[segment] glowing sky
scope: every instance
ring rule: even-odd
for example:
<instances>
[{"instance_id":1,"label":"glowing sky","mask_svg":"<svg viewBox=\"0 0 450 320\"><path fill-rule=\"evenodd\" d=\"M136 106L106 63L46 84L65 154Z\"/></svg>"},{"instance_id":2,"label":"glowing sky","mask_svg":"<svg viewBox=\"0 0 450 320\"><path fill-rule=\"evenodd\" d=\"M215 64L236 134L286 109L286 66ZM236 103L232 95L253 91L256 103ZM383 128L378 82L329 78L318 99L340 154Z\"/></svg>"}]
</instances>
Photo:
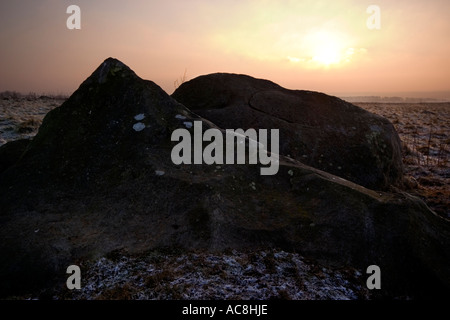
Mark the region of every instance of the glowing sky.
<instances>
[{"instance_id":1,"label":"glowing sky","mask_svg":"<svg viewBox=\"0 0 450 320\"><path fill-rule=\"evenodd\" d=\"M404 0L390 1L336 0L332 1L228 0L100 1L17 0L0 2L0 90L14 90L23 92L72 93L106 57L115 57L129 66L142 78L154 81L170 94L174 89L174 81L186 74L187 79L214 72L228 72L248 74L255 77L269 79L287 88L314 90L334 94L383 93L411 91L450 91L450 0ZM76 3L81 9L81 30L69 30L66 26L68 15L65 8ZM381 11L381 29L370 30L366 24L370 15L365 11L369 5L377 5Z\"/></svg>"}]
</instances>

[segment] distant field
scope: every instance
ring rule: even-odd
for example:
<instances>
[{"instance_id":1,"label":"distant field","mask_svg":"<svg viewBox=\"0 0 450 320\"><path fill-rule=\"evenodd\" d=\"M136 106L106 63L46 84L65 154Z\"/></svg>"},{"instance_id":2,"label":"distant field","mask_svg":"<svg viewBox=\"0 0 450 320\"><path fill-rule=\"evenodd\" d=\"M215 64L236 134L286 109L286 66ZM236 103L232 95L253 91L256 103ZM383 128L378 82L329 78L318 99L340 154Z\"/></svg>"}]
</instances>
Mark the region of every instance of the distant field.
<instances>
[{"instance_id":1,"label":"distant field","mask_svg":"<svg viewBox=\"0 0 450 320\"><path fill-rule=\"evenodd\" d=\"M36 133L43 119L48 112L56 107L60 106L67 98L63 96L41 96L34 94L23 95L15 92L0 92L0 146L9 141L20 139L33 137Z\"/></svg>"}]
</instances>

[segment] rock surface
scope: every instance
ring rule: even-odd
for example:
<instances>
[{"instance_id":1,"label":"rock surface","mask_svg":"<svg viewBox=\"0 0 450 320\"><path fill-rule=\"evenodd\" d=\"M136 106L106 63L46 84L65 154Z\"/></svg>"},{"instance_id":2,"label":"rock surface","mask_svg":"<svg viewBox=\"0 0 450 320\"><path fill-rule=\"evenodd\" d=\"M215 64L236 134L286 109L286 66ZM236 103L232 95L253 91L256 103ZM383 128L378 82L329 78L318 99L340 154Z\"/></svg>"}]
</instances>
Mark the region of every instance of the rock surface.
<instances>
[{"instance_id":1,"label":"rock surface","mask_svg":"<svg viewBox=\"0 0 450 320\"><path fill-rule=\"evenodd\" d=\"M218 73L199 77L182 84L172 95L175 99L199 115L208 119L220 127L233 129L264 128L280 129L280 153L291 157L316 168L329 172L366 187L374 189L382 189L401 182L402 170L401 142L393 126L387 119L373 114L340 99L317 92L285 89L270 81L258 79L245 75Z\"/></svg>"},{"instance_id":2,"label":"rock surface","mask_svg":"<svg viewBox=\"0 0 450 320\"><path fill-rule=\"evenodd\" d=\"M21 157L31 141L27 139L19 139L11 142L0 147L0 173L4 171L8 168L15 164Z\"/></svg>"},{"instance_id":3,"label":"rock surface","mask_svg":"<svg viewBox=\"0 0 450 320\"><path fill-rule=\"evenodd\" d=\"M210 121L199 117L167 94L153 82L142 79L120 61L109 58L91 75L67 101L46 116L36 136L20 155L0 173L0 256L1 297L53 285L65 285L67 266L102 257L116 250L125 250L131 254L142 254L156 248L178 248L185 251L196 250L220 252L229 248L240 250L258 250L272 248L295 252L334 267L352 266L365 272L368 265L377 264L383 271L383 296L410 295L426 290L438 295L450 285L449 253L450 237L449 222L435 214L420 200L403 193L379 193L281 155L279 173L273 176L261 176L258 165L173 165L170 155L175 142L170 140L173 129L186 127L186 123L201 119L204 130L215 126ZM248 89L242 86L242 95ZM23 150L17 146L10 150Z\"/></svg>"}]
</instances>

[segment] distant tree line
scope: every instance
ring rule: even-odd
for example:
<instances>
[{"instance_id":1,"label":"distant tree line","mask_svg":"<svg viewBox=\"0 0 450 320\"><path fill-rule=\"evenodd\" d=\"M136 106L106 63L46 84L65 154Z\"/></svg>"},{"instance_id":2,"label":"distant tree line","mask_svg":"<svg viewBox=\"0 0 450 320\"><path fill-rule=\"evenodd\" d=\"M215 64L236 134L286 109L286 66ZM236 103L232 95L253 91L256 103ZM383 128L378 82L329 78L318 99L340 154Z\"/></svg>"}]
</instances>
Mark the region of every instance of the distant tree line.
<instances>
[{"instance_id":1,"label":"distant tree line","mask_svg":"<svg viewBox=\"0 0 450 320\"><path fill-rule=\"evenodd\" d=\"M69 95L61 93L53 94L55 93L39 94L34 92L24 93L19 92L15 91L4 91L0 92L0 100L10 100L25 99L29 100L46 99L68 99Z\"/></svg>"},{"instance_id":2,"label":"distant tree line","mask_svg":"<svg viewBox=\"0 0 450 320\"><path fill-rule=\"evenodd\" d=\"M449 102L450 100L446 99L423 98L418 98L391 96L352 96L348 97L340 97L340 98L349 102L368 102L401 103L413 103L434 102Z\"/></svg>"}]
</instances>

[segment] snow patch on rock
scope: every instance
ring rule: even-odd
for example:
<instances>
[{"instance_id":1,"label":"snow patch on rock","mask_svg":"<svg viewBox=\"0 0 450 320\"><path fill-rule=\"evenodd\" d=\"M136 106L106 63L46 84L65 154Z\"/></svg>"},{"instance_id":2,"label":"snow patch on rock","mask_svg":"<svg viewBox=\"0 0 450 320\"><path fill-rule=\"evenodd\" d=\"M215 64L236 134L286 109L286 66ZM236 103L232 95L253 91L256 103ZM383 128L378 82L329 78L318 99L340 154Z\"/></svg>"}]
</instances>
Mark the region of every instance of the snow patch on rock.
<instances>
[{"instance_id":1,"label":"snow patch on rock","mask_svg":"<svg viewBox=\"0 0 450 320\"><path fill-rule=\"evenodd\" d=\"M133 126L133 129L138 132L143 130L144 128L145 130L146 125L141 122L137 122L139 123L135 123Z\"/></svg>"},{"instance_id":2,"label":"snow patch on rock","mask_svg":"<svg viewBox=\"0 0 450 320\"><path fill-rule=\"evenodd\" d=\"M136 115L134 118L136 121L142 121L145 117L145 115L141 113L141 114Z\"/></svg>"}]
</instances>

